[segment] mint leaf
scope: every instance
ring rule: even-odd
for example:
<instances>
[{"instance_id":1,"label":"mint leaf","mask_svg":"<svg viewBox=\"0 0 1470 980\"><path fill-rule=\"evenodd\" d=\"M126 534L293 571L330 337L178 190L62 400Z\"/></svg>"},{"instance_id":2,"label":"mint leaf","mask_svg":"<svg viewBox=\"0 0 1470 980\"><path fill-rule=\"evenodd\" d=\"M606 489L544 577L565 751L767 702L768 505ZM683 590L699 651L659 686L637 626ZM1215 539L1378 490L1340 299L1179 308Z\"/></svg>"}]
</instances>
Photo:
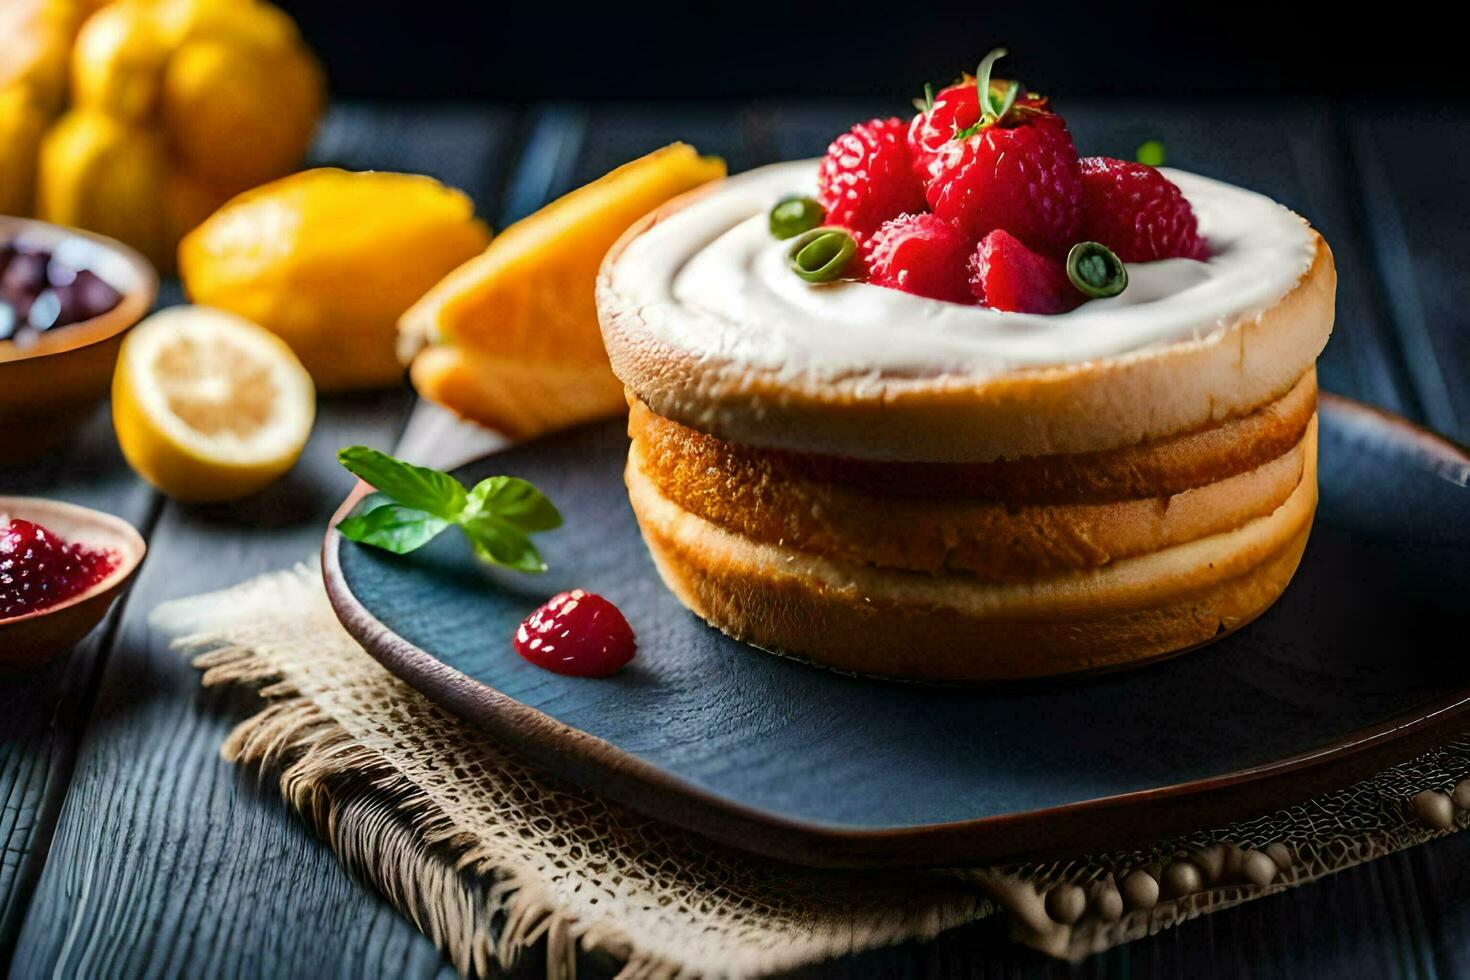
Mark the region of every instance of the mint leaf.
<instances>
[{"instance_id":1,"label":"mint leaf","mask_svg":"<svg viewBox=\"0 0 1470 980\"><path fill-rule=\"evenodd\" d=\"M398 554L406 554L422 547L450 526L450 522L421 510L387 502L361 513L355 513L339 523L336 529L351 540L370 545Z\"/></svg>"},{"instance_id":2,"label":"mint leaf","mask_svg":"<svg viewBox=\"0 0 1470 980\"><path fill-rule=\"evenodd\" d=\"M412 465L367 447L355 446L340 450L338 457L343 466L379 490L365 497L337 527L349 539L403 555L422 547L452 525L458 527L482 560L526 573L542 573L548 567L528 535L561 527L564 519L553 504L533 484L513 476L494 476L481 481L470 491L449 474Z\"/></svg>"},{"instance_id":3,"label":"mint leaf","mask_svg":"<svg viewBox=\"0 0 1470 980\"><path fill-rule=\"evenodd\" d=\"M494 476L481 481L471 490L464 512L469 520L491 515L525 532L548 531L562 526L563 520L558 510L535 486L522 479L506 476Z\"/></svg>"},{"instance_id":4,"label":"mint leaf","mask_svg":"<svg viewBox=\"0 0 1470 980\"><path fill-rule=\"evenodd\" d=\"M502 522L496 521L482 521L465 527L466 534L470 539L476 554L484 560L529 574L539 574L547 571L547 566L538 550L527 535Z\"/></svg>"},{"instance_id":5,"label":"mint leaf","mask_svg":"<svg viewBox=\"0 0 1470 980\"><path fill-rule=\"evenodd\" d=\"M384 453L362 446L352 446L339 451L338 460L345 468L401 505L423 511L448 521L455 521L463 511L467 498L465 488L449 474L404 462Z\"/></svg>"}]
</instances>

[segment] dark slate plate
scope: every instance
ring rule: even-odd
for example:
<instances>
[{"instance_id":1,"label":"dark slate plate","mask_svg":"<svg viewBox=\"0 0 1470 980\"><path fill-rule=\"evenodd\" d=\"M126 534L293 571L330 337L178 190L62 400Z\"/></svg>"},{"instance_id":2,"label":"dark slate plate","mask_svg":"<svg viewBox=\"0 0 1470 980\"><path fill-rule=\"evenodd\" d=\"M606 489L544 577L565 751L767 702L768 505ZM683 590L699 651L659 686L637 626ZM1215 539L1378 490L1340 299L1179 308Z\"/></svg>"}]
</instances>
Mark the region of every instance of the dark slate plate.
<instances>
[{"instance_id":1,"label":"dark slate plate","mask_svg":"<svg viewBox=\"0 0 1470 980\"><path fill-rule=\"evenodd\" d=\"M1470 727L1470 454L1438 437L1353 402L1326 397L1321 411L1321 506L1301 570L1281 600L1254 624L1210 647L1171 660L1105 676L991 690L904 684L845 676L770 655L728 639L686 611L660 583L641 541L620 480L626 441L620 421L586 427L487 457L460 472L467 483L497 472L527 477L547 491L567 515L567 527L542 539L552 572L541 578L495 575L477 566L461 539L448 533L418 555L397 557L327 535L323 558L329 593L343 623L385 665L423 693L491 732L546 769L650 814L738 846L801 863L838 866L925 865L1077 853L1221 824L1343 785ZM513 654L509 640L519 620L553 592L574 586L605 594L624 611L640 638L640 656L614 679L584 680L544 673Z\"/></svg>"}]
</instances>

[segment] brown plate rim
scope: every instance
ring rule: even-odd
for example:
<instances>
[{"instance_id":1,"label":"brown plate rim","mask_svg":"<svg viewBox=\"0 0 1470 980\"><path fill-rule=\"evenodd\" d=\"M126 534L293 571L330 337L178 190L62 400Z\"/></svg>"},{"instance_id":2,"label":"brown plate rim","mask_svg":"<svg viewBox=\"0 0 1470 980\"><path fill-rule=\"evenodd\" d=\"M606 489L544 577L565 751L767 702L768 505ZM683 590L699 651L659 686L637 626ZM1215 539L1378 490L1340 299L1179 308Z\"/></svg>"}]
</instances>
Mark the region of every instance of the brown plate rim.
<instances>
[{"instance_id":1,"label":"brown plate rim","mask_svg":"<svg viewBox=\"0 0 1470 980\"><path fill-rule=\"evenodd\" d=\"M571 727L460 672L389 630L350 593L341 569L336 524L370 489L359 483L334 516L321 548L326 593L343 627L385 668L425 695L485 731L537 766L648 815L729 845L796 864L836 868L925 867L1050 858L1137 845L1218 826L1310 798L1430 748L1464 729L1470 713L1470 689L1462 690L1352 732L1334 742L1252 767L1184 782L1040 809L959 821L886 830L837 827L780 816L719 797L601 739ZM1456 467L1470 467L1470 450L1398 416L1347 398L1323 393L1335 411L1354 414Z\"/></svg>"}]
</instances>

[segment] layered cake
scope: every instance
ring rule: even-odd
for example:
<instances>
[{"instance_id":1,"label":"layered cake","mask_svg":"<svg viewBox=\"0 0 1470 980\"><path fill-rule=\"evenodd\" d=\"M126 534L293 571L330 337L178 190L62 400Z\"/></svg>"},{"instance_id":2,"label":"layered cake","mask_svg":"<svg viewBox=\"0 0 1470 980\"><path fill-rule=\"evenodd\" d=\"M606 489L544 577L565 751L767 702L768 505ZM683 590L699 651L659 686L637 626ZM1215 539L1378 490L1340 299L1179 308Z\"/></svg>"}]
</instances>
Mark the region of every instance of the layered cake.
<instances>
[{"instance_id":1,"label":"layered cake","mask_svg":"<svg viewBox=\"0 0 1470 980\"><path fill-rule=\"evenodd\" d=\"M1077 155L1062 119L1044 97L988 76L993 60L926 102L913 119L863 122L835 140L826 158L774 165L723 180L672 202L634 225L604 260L597 299L608 354L630 402L627 491L661 577L688 608L726 633L759 647L863 674L955 681L1018 679L1120 667L1194 648L1240 627L1267 609L1289 584L1305 545L1316 505L1316 360L1331 331L1336 279L1330 249L1305 220L1262 195L1181 171Z\"/></svg>"}]
</instances>

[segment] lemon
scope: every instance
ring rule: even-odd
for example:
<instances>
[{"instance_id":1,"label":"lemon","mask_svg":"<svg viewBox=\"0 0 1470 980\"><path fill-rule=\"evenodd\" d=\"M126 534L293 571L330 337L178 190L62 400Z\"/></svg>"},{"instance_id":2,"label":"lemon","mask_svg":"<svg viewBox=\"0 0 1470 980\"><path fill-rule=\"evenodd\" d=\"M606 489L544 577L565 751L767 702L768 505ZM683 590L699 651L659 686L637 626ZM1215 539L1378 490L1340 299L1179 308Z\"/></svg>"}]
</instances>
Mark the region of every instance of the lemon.
<instances>
[{"instance_id":1,"label":"lemon","mask_svg":"<svg viewBox=\"0 0 1470 980\"><path fill-rule=\"evenodd\" d=\"M231 311L265 327L288 342L324 392L398 384L403 372L394 350L397 318L448 272L485 249L491 236L468 196L425 176L322 168L294 174L234 197L184 238L178 250L180 276L191 301Z\"/></svg>"},{"instance_id":2,"label":"lemon","mask_svg":"<svg viewBox=\"0 0 1470 980\"><path fill-rule=\"evenodd\" d=\"M18 86L0 87L0 214L23 215L30 214L33 202L36 162L46 122L43 112L32 100L28 91Z\"/></svg>"},{"instance_id":3,"label":"lemon","mask_svg":"<svg viewBox=\"0 0 1470 980\"><path fill-rule=\"evenodd\" d=\"M162 37L152 5L144 0L119 0L104 7L84 22L72 48L71 89L74 105L104 112L122 121L143 124L152 117L158 106L163 75L171 53Z\"/></svg>"},{"instance_id":4,"label":"lemon","mask_svg":"<svg viewBox=\"0 0 1470 980\"><path fill-rule=\"evenodd\" d=\"M63 115L47 132L41 144L36 192L36 215L53 223L86 228L128 243L144 253L156 265L167 268L171 254L165 241L160 194L168 169L166 149L161 138L150 129L122 122L98 110L74 109Z\"/></svg>"},{"instance_id":5,"label":"lemon","mask_svg":"<svg viewBox=\"0 0 1470 980\"><path fill-rule=\"evenodd\" d=\"M241 189L256 186L295 171L310 141L322 108L324 84L320 69L300 45L277 54L262 52L231 40L204 38L189 41L173 53L163 79L162 111L176 151L187 169L218 186Z\"/></svg>"},{"instance_id":6,"label":"lemon","mask_svg":"<svg viewBox=\"0 0 1470 980\"><path fill-rule=\"evenodd\" d=\"M81 0L0 0L0 89L15 87L25 90L46 115L54 114L62 105L66 92L68 66L73 38L82 21L91 11L91 5Z\"/></svg>"},{"instance_id":7,"label":"lemon","mask_svg":"<svg viewBox=\"0 0 1470 980\"><path fill-rule=\"evenodd\" d=\"M165 240L175 246L191 230L199 225L232 196L189 173L175 167L166 174L162 189L162 222ZM171 260L166 268L172 268L175 263Z\"/></svg>"},{"instance_id":8,"label":"lemon","mask_svg":"<svg viewBox=\"0 0 1470 980\"><path fill-rule=\"evenodd\" d=\"M315 392L310 376L284 342L266 330L233 314L205 307L180 306L157 313L134 328L123 343L114 376L112 406L115 429L125 458L137 473L168 496L186 501L219 501L236 499L260 490L286 472L297 460L310 434L315 412Z\"/></svg>"},{"instance_id":9,"label":"lemon","mask_svg":"<svg viewBox=\"0 0 1470 980\"><path fill-rule=\"evenodd\" d=\"M150 0L159 31L166 44L173 48L198 38L225 38L262 51L279 52L304 44L292 18L279 8L260 0Z\"/></svg>"}]
</instances>

